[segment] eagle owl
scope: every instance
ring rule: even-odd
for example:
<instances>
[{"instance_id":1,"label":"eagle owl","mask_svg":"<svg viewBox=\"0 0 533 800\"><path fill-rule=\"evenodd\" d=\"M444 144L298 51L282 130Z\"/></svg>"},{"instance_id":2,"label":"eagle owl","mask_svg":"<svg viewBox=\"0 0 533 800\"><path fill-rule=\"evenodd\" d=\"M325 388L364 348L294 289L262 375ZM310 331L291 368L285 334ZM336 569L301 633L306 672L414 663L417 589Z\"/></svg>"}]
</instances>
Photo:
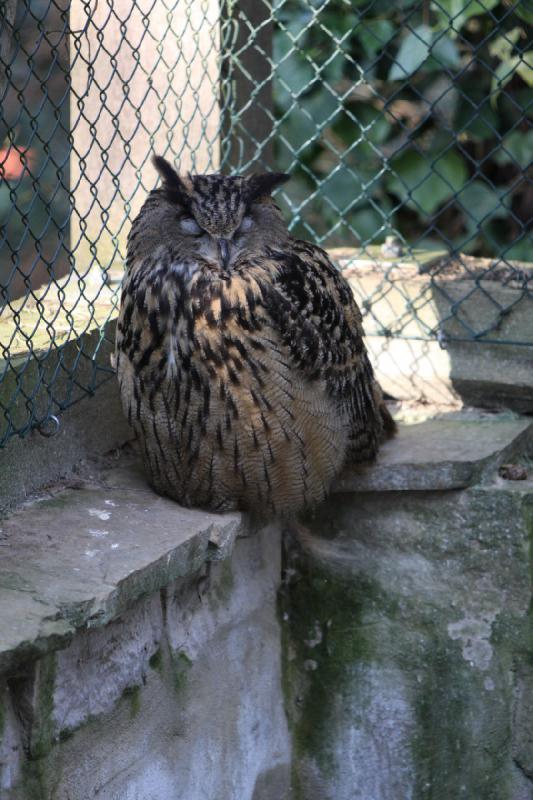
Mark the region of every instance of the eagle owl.
<instances>
[{"instance_id":1,"label":"eagle owl","mask_svg":"<svg viewBox=\"0 0 533 800\"><path fill-rule=\"evenodd\" d=\"M163 184L149 194L129 233L127 266L117 327L116 363L123 406L139 440L147 474L154 489L184 505L214 510L240 509L267 514L291 515L320 501L346 461L372 459L382 438L393 432L394 424L384 404L364 346L361 316L348 285L320 247L292 238L270 192L289 178L284 173L228 177L217 174L180 177L163 157L153 158Z\"/></svg>"}]
</instances>

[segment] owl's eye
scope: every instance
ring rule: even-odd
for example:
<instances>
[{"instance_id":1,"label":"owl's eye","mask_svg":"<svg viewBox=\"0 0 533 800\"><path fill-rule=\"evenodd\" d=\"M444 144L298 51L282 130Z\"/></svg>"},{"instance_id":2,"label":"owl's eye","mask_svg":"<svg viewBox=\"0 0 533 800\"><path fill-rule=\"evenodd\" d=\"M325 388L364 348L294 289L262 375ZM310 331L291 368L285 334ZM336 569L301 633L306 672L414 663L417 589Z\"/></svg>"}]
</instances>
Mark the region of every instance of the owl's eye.
<instances>
[{"instance_id":1,"label":"owl's eye","mask_svg":"<svg viewBox=\"0 0 533 800\"><path fill-rule=\"evenodd\" d=\"M253 219L249 216L245 216L241 222L240 226L237 230L237 233L243 233L249 231L253 226Z\"/></svg>"},{"instance_id":2,"label":"owl's eye","mask_svg":"<svg viewBox=\"0 0 533 800\"><path fill-rule=\"evenodd\" d=\"M182 231L191 235L198 236L204 233L202 229L193 218L181 218L179 222L180 227Z\"/></svg>"}]
</instances>

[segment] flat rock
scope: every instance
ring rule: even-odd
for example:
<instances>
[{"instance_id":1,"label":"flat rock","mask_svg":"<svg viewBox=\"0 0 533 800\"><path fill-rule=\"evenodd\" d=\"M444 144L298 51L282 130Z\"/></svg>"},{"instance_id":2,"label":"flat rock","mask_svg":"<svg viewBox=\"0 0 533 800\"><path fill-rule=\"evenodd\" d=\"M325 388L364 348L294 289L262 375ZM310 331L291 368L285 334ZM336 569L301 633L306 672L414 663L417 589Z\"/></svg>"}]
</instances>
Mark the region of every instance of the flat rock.
<instances>
[{"instance_id":1,"label":"flat rock","mask_svg":"<svg viewBox=\"0 0 533 800\"><path fill-rule=\"evenodd\" d=\"M141 596L157 591L174 579L197 570L205 561L229 554L241 524L241 514L215 514L182 508L174 502L156 495L148 486L135 463L126 460L73 488L67 488L25 506L0 524L0 673L19 659L37 655L63 645L77 629L102 625L117 617Z\"/></svg>"},{"instance_id":2,"label":"flat rock","mask_svg":"<svg viewBox=\"0 0 533 800\"><path fill-rule=\"evenodd\" d=\"M357 465L345 470L335 484L334 492L359 491L426 491L464 488L482 480L485 474L495 470L500 465L527 452L533 445L533 420L512 416L508 413L490 415L467 412L458 412L438 418L431 419L415 424L400 424L398 434L382 446L375 463L368 465Z\"/></svg>"}]
</instances>

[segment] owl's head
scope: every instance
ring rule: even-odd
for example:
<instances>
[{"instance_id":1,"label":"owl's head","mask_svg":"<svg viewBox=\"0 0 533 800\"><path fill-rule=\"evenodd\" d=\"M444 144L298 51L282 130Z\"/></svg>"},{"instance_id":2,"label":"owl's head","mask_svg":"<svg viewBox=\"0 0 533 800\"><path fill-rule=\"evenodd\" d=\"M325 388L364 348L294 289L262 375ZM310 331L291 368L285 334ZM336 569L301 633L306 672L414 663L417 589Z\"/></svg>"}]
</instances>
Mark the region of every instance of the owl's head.
<instances>
[{"instance_id":1,"label":"owl's head","mask_svg":"<svg viewBox=\"0 0 533 800\"><path fill-rule=\"evenodd\" d=\"M225 176L218 174L180 176L164 158L155 155L153 162L162 180L162 188L166 201L176 207L175 234L193 251L217 262L226 270L245 251L259 252L261 245L278 244L287 237L287 229L280 212L270 198L271 193L275 188L288 180L290 176L282 173L269 173L249 176Z\"/></svg>"}]
</instances>

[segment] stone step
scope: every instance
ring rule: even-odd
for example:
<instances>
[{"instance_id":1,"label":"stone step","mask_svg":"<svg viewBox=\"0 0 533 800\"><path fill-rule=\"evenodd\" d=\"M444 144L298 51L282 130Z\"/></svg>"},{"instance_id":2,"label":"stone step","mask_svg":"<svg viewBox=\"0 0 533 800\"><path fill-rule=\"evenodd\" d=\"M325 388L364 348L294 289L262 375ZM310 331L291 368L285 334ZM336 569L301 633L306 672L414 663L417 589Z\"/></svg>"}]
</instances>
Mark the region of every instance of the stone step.
<instances>
[{"instance_id":1,"label":"stone step","mask_svg":"<svg viewBox=\"0 0 533 800\"><path fill-rule=\"evenodd\" d=\"M53 494L23 507L0 524L0 674L19 660L32 658L64 645L77 628L106 625L143 595L155 592L177 578L196 571L205 561L229 554L241 524L241 514L216 514L182 508L172 501L158 496L148 487L136 460L125 456L113 467L99 470L78 486L59 488Z\"/></svg>"},{"instance_id":2,"label":"stone step","mask_svg":"<svg viewBox=\"0 0 533 800\"><path fill-rule=\"evenodd\" d=\"M375 463L348 467L337 481L334 488L334 492L387 491L428 491L464 488L480 481L486 476L495 474L500 465L533 450L533 419L515 416L509 413L489 414L472 410L454 412L413 424L400 424L398 434L382 446Z\"/></svg>"}]
</instances>

